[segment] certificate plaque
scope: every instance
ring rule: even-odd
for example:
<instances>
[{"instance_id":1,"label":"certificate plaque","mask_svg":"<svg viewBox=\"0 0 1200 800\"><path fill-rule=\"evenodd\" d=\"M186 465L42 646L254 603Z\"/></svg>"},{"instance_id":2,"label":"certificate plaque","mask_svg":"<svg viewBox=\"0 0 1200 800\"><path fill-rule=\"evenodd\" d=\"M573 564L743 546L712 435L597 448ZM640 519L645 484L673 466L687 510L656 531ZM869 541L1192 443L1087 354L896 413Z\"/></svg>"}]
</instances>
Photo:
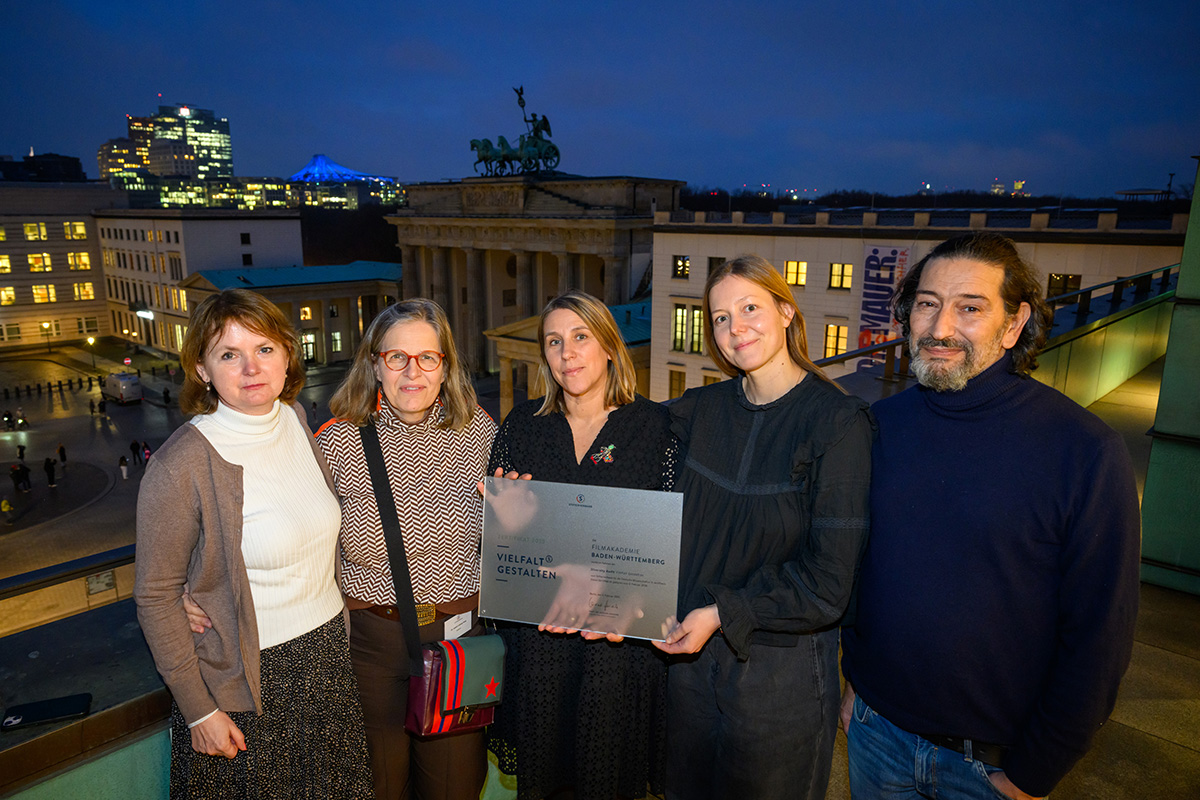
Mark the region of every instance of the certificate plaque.
<instances>
[{"instance_id":1,"label":"certificate plaque","mask_svg":"<svg viewBox=\"0 0 1200 800\"><path fill-rule=\"evenodd\" d=\"M676 614L683 496L678 493L495 478L486 478L481 566L480 615L498 619L622 635L634 638L664 640L666 620Z\"/></svg>"}]
</instances>

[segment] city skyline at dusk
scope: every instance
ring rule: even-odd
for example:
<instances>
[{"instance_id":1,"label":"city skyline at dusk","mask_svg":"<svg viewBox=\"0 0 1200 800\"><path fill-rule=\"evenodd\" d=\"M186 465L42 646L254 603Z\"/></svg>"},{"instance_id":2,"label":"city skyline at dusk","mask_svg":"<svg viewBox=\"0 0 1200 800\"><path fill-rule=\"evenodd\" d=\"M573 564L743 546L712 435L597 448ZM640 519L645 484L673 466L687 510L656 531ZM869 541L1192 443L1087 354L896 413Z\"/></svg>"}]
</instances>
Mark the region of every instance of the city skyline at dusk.
<instances>
[{"instance_id":1,"label":"city skyline at dusk","mask_svg":"<svg viewBox=\"0 0 1200 800\"><path fill-rule=\"evenodd\" d=\"M811 3L592 5L466 3L446 8L371 2L330 10L319 2L164 6L143 2L49 2L0 31L10 69L1 101L0 155L54 152L79 157L89 178L97 176L96 151L106 140L124 136L126 116L152 114L158 106L183 102L229 119L235 175L284 177L302 168L316 152L357 170L414 183L472 176L471 138L512 141L527 130L513 88L523 86L527 112L547 115L565 172L592 175L640 175L736 190L747 184L814 195L846 188L902 195L922 188L987 191L995 181L1026 180L1030 193L1101 197L1130 189L1190 185L1200 147L1200 72L1190 54L1200 28L1200 10L1174 0L1143 9L1065 1L1034 7L970 7L946 3L873 3L854 14Z\"/></svg>"}]
</instances>

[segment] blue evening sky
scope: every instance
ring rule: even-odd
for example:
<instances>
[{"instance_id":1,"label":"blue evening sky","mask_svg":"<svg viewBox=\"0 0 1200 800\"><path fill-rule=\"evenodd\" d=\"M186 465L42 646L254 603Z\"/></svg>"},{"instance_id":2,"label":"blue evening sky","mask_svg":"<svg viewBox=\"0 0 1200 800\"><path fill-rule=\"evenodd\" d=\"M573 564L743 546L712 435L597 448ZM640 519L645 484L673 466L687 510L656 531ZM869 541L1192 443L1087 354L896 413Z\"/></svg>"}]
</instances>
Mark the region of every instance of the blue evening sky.
<instances>
[{"instance_id":1,"label":"blue evening sky","mask_svg":"<svg viewBox=\"0 0 1200 800\"><path fill-rule=\"evenodd\" d=\"M528 111L548 114L564 171L594 175L638 175L730 188L762 183L820 193L842 188L906 194L927 181L935 188L987 189L994 180L1026 179L1033 193L1108 196L1120 189L1164 186L1171 171L1177 187L1194 182L1200 130L1200 3L1184 0L1139 4L1115 2L669 2L427 2L356 0L341 2L72 2L45 0L8 16L0 31L0 153L57 152L80 157L89 176L96 177L95 151L105 140L125 135L125 114L148 115L160 104L189 103L230 119L236 174L287 177L319 152L350 168L409 181L454 179L473 174L469 139L504 135L513 142L525 128L511 87L524 86Z\"/></svg>"}]
</instances>

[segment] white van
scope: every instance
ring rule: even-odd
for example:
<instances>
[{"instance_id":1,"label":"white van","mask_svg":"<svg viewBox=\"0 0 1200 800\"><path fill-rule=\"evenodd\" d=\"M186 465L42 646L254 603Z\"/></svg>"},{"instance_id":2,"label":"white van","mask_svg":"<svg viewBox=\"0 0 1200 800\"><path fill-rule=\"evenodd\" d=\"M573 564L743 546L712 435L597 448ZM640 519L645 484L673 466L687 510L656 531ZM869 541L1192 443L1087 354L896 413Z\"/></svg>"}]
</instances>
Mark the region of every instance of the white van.
<instances>
[{"instance_id":1,"label":"white van","mask_svg":"<svg viewBox=\"0 0 1200 800\"><path fill-rule=\"evenodd\" d=\"M122 404L142 401L142 389L138 375L134 373L122 373L108 374L101 389L102 396Z\"/></svg>"}]
</instances>

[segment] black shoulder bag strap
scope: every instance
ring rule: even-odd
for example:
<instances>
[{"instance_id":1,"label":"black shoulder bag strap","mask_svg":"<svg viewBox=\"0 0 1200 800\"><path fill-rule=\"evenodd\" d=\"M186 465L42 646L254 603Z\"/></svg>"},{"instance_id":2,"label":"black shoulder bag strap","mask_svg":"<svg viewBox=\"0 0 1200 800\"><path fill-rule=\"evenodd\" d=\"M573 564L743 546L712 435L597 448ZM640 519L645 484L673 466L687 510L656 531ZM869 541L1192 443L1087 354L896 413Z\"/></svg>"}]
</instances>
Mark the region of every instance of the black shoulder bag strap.
<instances>
[{"instance_id":1,"label":"black shoulder bag strap","mask_svg":"<svg viewBox=\"0 0 1200 800\"><path fill-rule=\"evenodd\" d=\"M423 660L412 583L394 498L385 465L378 432L373 420L369 420L359 431L376 501L381 519L390 566L410 664L410 675L419 676L423 674Z\"/></svg>"}]
</instances>

